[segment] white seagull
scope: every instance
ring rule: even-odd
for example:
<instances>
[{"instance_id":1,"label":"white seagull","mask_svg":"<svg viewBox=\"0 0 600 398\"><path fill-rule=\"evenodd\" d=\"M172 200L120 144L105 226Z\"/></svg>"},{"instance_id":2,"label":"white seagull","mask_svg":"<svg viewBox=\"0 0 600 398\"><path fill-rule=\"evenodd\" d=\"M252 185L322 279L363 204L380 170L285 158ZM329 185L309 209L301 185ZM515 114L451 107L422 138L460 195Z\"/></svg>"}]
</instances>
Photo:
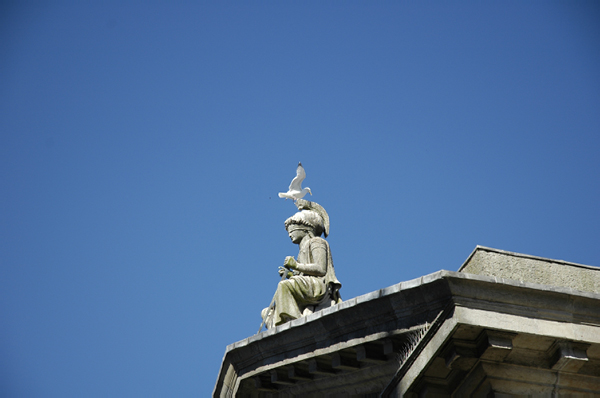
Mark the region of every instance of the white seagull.
<instances>
[{"instance_id":1,"label":"white seagull","mask_svg":"<svg viewBox=\"0 0 600 398\"><path fill-rule=\"evenodd\" d=\"M292 181L289 187L288 192L284 193L280 193L277 195L281 198L297 200L302 198L308 193L312 194L311 190L307 187L302 189L301 185L306 176L305 170L299 161L296 173L296 177Z\"/></svg>"}]
</instances>

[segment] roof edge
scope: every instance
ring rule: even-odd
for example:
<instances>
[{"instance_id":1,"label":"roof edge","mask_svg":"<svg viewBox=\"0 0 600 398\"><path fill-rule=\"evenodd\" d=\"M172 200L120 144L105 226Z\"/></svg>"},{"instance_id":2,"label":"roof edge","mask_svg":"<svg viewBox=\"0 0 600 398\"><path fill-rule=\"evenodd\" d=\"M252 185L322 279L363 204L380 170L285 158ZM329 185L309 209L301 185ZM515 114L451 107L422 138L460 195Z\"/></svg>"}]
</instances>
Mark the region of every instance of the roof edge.
<instances>
[{"instance_id":1,"label":"roof edge","mask_svg":"<svg viewBox=\"0 0 600 398\"><path fill-rule=\"evenodd\" d=\"M579 267L582 268L596 270L600 269L599 267L577 263L537 256L514 252L477 245L471 253L458 270L457 272L462 272L462 271L470 261L477 251L483 251L492 252L496 253L510 256L530 259L561 264Z\"/></svg>"}]
</instances>

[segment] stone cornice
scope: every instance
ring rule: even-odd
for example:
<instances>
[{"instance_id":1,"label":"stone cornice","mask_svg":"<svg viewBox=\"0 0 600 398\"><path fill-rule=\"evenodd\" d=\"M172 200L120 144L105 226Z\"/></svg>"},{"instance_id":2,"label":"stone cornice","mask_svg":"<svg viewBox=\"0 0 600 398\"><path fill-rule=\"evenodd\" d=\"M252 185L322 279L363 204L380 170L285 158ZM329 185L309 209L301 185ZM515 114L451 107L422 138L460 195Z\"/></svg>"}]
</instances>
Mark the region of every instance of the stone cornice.
<instances>
[{"instance_id":1,"label":"stone cornice","mask_svg":"<svg viewBox=\"0 0 600 398\"><path fill-rule=\"evenodd\" d=\"M435 320L442 311L458 307L509 314L553 321L599 325L600 321L599 294L579 291L570 287L546 285L509 279L442 270L416 279L404 282L357 297L305 317L293 321L232 344L227 347L215 389L215 396L229 396L226 391L233 393L239 384L239 379L263 372L271 368L289 365L321 355L326 355L393 336L399 336Z\"/></svg>"}]
</instances>

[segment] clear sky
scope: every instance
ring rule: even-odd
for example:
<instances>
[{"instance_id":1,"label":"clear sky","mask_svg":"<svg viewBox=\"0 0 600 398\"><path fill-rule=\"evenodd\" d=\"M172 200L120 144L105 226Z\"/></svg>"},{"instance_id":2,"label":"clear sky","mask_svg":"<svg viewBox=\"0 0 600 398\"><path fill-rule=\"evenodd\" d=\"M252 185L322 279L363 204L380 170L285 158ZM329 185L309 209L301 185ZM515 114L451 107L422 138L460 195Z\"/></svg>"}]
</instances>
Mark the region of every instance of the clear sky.
<instances>
[{"instance_id":1,"label":"clear sky","mask_svg":"<svg viewBox=\"0 0 600 398\"><path fill-rule=\"evenodd\" d=\"M312 200L324 206L331 218L330 244L344 300L443 269L456 271L477 245L600 266L600 8L597 2L508 2L365 1L241 2L91 2L1 2L0 22L0 397L205 397L211 394L226 346L255 334L260 324L260 310L269 304L279 278L276 271L286 255L298 255L282 224L297 208L276 195L288 187L299 160L305 167Z\"/></svg>"}]
</instances>

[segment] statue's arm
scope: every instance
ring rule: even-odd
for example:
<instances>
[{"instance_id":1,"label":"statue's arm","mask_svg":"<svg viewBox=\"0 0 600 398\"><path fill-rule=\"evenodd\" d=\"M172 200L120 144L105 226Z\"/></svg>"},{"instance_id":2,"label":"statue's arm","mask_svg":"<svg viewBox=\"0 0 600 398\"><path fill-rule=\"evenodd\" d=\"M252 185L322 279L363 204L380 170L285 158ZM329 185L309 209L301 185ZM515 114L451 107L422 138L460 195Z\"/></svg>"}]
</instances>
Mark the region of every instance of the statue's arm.
<instances>
[{"instance_id":1,"label":"statue's arm","mask_svg":"<svg viewBox=\"0 0 600 398\"><path fill-rule=\"evenodd\" d=\"M311 251L312 263L296 263L295 269L307 275L316 276L325 276L327 272L327 248L326 244L319 242L316 244L311 245Z\"/></svg>"}]
</instances>

